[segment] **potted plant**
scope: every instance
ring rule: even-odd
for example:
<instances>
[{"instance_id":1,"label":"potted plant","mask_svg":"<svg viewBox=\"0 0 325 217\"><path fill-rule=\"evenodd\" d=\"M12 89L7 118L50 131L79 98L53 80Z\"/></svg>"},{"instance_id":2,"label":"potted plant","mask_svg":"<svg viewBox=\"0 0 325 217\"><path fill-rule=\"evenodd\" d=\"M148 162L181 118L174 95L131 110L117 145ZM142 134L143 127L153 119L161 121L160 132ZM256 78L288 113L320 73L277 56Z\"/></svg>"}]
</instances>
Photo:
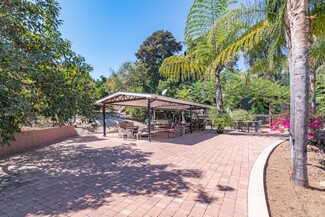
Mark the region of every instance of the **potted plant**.
<instances>
[{"instance_id":1,"label":"potted plant","mask_svg":"<svg viewBox=\"0 0 325 217\"><path fill-rule=\"evenodd\" d=\"M229 114L225 113L217 113L217 111L213 109L212 108L209 112L209 117L214 127L215 126L217 129L217 133L220 134L224 133L224 129L227 127L232 125L233 123L233 122Z\"/></svg>"}]
</instances>

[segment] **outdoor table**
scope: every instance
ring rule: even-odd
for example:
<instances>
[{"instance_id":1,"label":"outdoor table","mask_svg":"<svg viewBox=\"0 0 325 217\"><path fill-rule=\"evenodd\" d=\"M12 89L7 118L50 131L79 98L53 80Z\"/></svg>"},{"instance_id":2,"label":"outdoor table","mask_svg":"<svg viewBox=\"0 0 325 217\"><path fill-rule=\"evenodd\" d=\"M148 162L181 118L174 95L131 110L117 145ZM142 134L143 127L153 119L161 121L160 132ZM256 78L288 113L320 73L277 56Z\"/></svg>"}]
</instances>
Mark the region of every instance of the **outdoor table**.
<instances>
[{"instance_id":1,"label":"outdoor table","mask_svg":"<svg viewBox=\"0 0 325 217\"><path fill-rule=\"evenodd\" d=\"M130 127L132 126L128 127L125 128L127 132L127 137L132 137L132 140L134 138L134 134L137 133L138 130L138 126L136 126Z\"/></svg>"},{"instance_id":2,"label":"outdoor table","mask_svg":"<svg viewBox=\"0 0 325 217\"><path fill-rule=\"evenodd\" d=\"M257 133L259 126L259 121L246 121L242 122L245 123L247 127L248 133L249 131L249 129L254 123L255 131Z\"/></svg>"}]
</instances>

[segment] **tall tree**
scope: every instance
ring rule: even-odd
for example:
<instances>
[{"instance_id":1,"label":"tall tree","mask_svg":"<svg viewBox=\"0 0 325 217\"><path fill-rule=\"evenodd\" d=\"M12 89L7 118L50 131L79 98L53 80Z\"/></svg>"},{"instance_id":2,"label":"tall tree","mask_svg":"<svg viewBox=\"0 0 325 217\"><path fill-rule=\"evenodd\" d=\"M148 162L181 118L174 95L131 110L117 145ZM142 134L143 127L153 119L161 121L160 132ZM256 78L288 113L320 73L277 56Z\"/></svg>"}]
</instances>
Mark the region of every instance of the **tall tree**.
<instances>
[{"instance_id":1,"label":"tall tree","mask_svg":"<svg viewBox=\"0 0 325 217\"><path fill-rule=\"evenodd\" d=\"M127 61L123 63L122 64L117 71L112 71L110 76L106 79L104 86L106 90L110 93L113 93L119 91L140 92L144 91L143 90L143 76L139 73L143 73L141 71L137 71L137 66L134 62Z\"/></svg>"},{"instance_id":2,"label":"tall tree","mask_svg":"<svg viewBox=\"0 0 325 217\"><path fill-rule=\"evenodd\" d=\"M287 15L287 1L281 0L272 1L270 0L262 0L252 5L244 6L239 9L237 13L231 14L224 21L221 16L214 26L215 31L209 31L213 34L218 34L218 29L223 29L227 26L238 22L238 20L245 20L249 28L244 29L242 36L235 42L229 45L219 53L215 60L216 63L229 59L243 51L246 53L254 49L264 43L268 49L268 54L264 60L262 66L267 64L271 66L273 61L284 51L284 54L288 56L288 67L290 72L293 71L291 59L292 61L292 38L290 26L290 22ZM324 9L322 9L325 5L323 0L314 0L309 5L309 14L313 24L313 29L318 34L325 31L318 31L323 29L324 17ZM295 93L296 81L293 76L290 76L290 117L291 121L290 130L290 142L293 155L293 145L295 134L295 115L297 108L295 108ZM314 84L316 78L312 72L311 80ZM281 39L285 35L285 43L284 45ZM308 31L310 37L313 31ZM315 91L313 91L313 97L315 100ZM313 10L313 8L318 8L317 10ZM321 28L316 28L317 26L321 26ZM253 68L254 68L256 63L254 63ZM315 85L312 85L314 90ZM217 22L221 20L223 22Z\"/></svg>"},{"instance_id":3,"label":"tall tree","mask_svg":"<svg viewBox=\"0 0 325 217\"><path fill-rule=\"evenodd\" d=\"M146 70L146 76L150 82L145 88L145 92L155 92L159 82L159 80L163 78L159 73L159 68L165 58L169 57L181 51L182 47L181 42L177 42L173 35L168 31L161 31L163 30L155 32L144 41L140 47L137 53L135 54L139 61L143 63Z\"/></svg>"},{"instance_id":4,"label":"tall tree","mask_svg":"<svg viewBox=\"0 0 325 217\"><path fill-rule=\"evenodd\" d=\"M223 112L223 104L220 74L223 68L223 64L211 64L213 60L220 50L235 37L238 36L234 28L220 29L218 39L214 38L211 40L215 41L219 40L217 45L212 46L208 44L207 34L211 29L214 24L219 18L234 1L224 0L218 0L214 1L208 0L195 0L188 15L185 31L185 39L189 49L186 56L181 55L168 58L162 65L159 72L166 76L175 76L183 78L200 77L207 77L211 74L213 74L215 78L216 92L216 108L219 113ZM229 36L226 39L225 35Z\"/></svg>"},{"instance_id":5,"label":"tall tree","mask_svg":"<svg viewBox=\"0 0 325 217\"><path fill-rule=\"evenodd\" d=\"M237 11L230 9L236 13L225 12L223 16L218 18L209 32L208 37L209 41L212 42L214 48L219 46L220 36L220 32L236 25L243 27L240 36L232 43L227 44L221 48L211 65L215 68L227 62L243 51L246 53L260 43L271 43L271 54L277 54L277 51L282 52L280 40L279 39L285 35L288 52L291 90L291 124L290 129L294 141L299 143L295 148L299 154L295 154L294 174L293 178L296 184L303 185L307 183L304 175L306 171L306 154L305 150L307 142L307 125L306 119L308 115L308 95L306 99L306 92L309 81L306 81L306 75L309 75L309 45L310 41L304 41L310 37L310 23L311 17L308 17L308 9L313 8L318 2L322 3L322 0L307 2L309 1L289 1L279 0L275 1L267 0L261 0L251 6L240 5ZM272 60L273 55L267 57ZM318 16L318 22L322 21ZM227 35L233 37L233 33ZM244 25L239 24L244 23Z\"/></svg>"},{"instance_id":6,"label":"tall tree","mask_svg":"<svg viewBox=\"0 0 325 217\"><path fill-rule=\"evenodd\" d=\"M58 2L54 0L39 0L35 1L23 0L5 0L0 2L0 103L0 144L5 144L14 139L14 132L20 132L22 126L29 125L32 117L40 115L50 118L55 122L61 124L68 121L72 116L78 113L90 117L94 107L93 103L96 97L96 92L91 78L89 74L93 68L90 65L86 64L84 59L76 54L71 49L70 42L61 38L61 34L59 28L61 22L58 18L60 8Z\"/></svg>"},{"instance_id":7,"label":"tall tree","mask_svg":"<svg viewBox=\"0 0 325 217\"><path fill-rule=\"evenodd\" d=\"M295 110L294 148L295 149L293 163L293 171L292 180L296 185L303 186L308 186L307 163L307 140L308 126L309 82L309 71L310 67L309 63L309 49L310 43L309 39L310 31L310 21L308 15L308 10L309 4L307 0L298 1L288 0L287 5L287 15L289 22L291 35L292 49L292 66L290 74L295 81L295 92L294 96Z\"/></svg>"},{"instance_id":8,"label":"tall tree","mask_svg":"<svg viewBox=\"0 0 325 217\"><path fill-rule=\"evenodd\" d=\"M99 79L95 80L95 87L96 87L98 94L99 92L99 97L101 98L107 95L108 95L108 91L107 90L104 86L105 82L106 84L107 78L105 76L101 75Z\"/></svg>"}]
</instances>

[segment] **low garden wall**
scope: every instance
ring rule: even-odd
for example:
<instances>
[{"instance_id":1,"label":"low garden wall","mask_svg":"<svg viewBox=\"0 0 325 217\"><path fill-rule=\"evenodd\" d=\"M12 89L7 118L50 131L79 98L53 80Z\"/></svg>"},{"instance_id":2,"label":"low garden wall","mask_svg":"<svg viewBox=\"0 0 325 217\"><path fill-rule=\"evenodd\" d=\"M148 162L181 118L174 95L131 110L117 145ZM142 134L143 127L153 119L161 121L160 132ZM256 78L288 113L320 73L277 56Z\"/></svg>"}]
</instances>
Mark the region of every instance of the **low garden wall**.
<instances>
[{"instance_id":1,"label":"low garden wall","mask_svg":"<svg viewBox=\"0 0 325 217\"><path fill-rule=\"evenodd\" d=\"M27 150L33 148L50 144L64 139L69 137L76 136L77 134L76 129L75 131L74 126L64 126L62 127L58 127L41 129L26 131L22 133L19 133L15 134L16 141L12 142L10 142L10 146L0 147L0 157L2 157L6 156Z\"/></svg>"}]
</instances>

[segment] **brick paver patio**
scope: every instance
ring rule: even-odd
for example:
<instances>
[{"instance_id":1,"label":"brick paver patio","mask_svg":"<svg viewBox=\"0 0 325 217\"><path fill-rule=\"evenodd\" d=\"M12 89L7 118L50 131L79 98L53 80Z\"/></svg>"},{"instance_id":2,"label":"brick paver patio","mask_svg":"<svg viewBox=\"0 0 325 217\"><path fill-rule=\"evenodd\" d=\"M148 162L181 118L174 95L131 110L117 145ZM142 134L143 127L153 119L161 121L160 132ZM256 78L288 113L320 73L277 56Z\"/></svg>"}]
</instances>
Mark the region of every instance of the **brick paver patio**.
<instances>
[{"instance_id":1,"label":"brick paver patio","mask_svg":"<svg viewBox=\"0 0 325 217\"><path fill-rule=\"evenodd\" d=\"M133 141L126 141L122 139L92 135L76 138L23 154L17 155L7 159L0 160L0 216L193 216L197 217L204 216L238 216L243 217L247 216L247 192L250 170L256 158L265 147L280 139L274 136L234 135L229 134L219 135L208 133L196 133L186 136L161 142Z\"/></svg>"}]
</instances>

